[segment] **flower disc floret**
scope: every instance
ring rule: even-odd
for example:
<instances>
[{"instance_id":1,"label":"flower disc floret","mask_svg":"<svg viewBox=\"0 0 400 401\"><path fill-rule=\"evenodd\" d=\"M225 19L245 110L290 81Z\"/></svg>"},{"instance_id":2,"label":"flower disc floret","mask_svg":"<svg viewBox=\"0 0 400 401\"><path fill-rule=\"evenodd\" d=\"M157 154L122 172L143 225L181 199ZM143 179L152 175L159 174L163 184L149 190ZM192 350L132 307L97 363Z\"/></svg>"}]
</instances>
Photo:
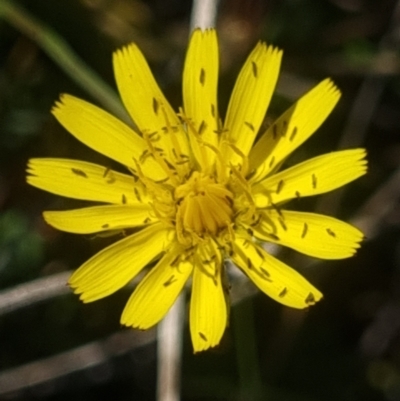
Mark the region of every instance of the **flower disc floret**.
<instances>
[{"instance_id":1,"label":"flower disc floret","mask_svg":"<svg viewBox=\"0 0 400 401\"><path fill-rule=\"evenodd\" d=\"M218 183L210 176L204 175L196 171L191 176L189 180L175 189L175 196L177 203L177 222L178 238L185 237L186 234L194 233L201 237L208 234L213 236L217 236L218 232L231 224L233 215L232 205L233 201L233 195L225 186Z\"/></svg>"}]
</instances>

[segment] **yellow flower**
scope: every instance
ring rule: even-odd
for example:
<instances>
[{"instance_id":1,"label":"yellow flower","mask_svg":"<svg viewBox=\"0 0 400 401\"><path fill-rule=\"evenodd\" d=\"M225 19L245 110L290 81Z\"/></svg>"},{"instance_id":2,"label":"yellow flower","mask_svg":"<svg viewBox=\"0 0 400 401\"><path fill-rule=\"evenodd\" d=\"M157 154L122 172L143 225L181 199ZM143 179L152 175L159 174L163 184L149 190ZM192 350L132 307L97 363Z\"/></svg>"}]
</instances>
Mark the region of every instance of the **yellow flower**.
<instances>
[{"instance_id":1,"label":"yellow flower","mask_svg":"<svg viewBox=\"0 0 400 401\"><path fill-rule=\"evenodd\" d=\"M183 108L175 113L158 86L140 50L134 43L114 53L113 61L117 85L124 104L137 127L136 131L94 105L69 95L63 95L52 111L59 122L82 143L127 167L125 173L84 161L51 158L29 160L28 182L36 187L66 197L96 202L100 205L73 210L44 212L44 218L52 226L63 231L84 234L116 230L134 229L132 233L98 253L80 267L69 280L69 284L84 302L96 301L120 289L149 264L155 263L129 299L121 318L122 324L144 330L158 323L168 311L189 278L192 282L190 309L190 331L195 353L218 344L227 324L227 291L224 262L229 259L264 292L279 303L295 308L305 308L321 299L322 294L297 272L265 251L261 242L266 241L290 247L305 254L324 259L339 259L353 256L363 237L361 232L348 224L328 216L282 209L282 205L292 199L321 194L342 186L366 173L365 151L361 149L338 151L317 157L281 171L277 171L288 155L312 135L332 111L341 94L329 79L324 80L302 97L256 139L278 79L282 52L261 42L254 49L243 66L233 90L224 122L220 118L217 101L218 65L218 44L215 30L196 30L191 37L183 72Z\"/></svg>"}]
</instances>

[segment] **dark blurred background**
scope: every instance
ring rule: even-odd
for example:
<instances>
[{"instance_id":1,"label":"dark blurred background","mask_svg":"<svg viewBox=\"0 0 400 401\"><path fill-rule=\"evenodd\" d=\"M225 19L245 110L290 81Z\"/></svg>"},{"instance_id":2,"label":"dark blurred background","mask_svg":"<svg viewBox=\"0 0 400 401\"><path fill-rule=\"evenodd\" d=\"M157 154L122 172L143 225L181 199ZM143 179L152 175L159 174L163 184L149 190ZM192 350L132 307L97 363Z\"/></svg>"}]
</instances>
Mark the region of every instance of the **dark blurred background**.
<instances>
[{"instance_id":1,"label":"dark blurred background","mask_svg":"<svg viewBox=\"0 0 400 401\"><path fill-rule=\"evenodd\" d=\"M221 53L220 112L224 113L234 81L245 58L259 39L272 43L284 49L282 75L266 120L272 120L304 92L325 77L330 76L343 92L340 103L319 131L292 156L290 163L340 148L363 147L368 149L369 173L343 190L299 203L301 209L326 213L353 222L365 231L367 239L356 256L344 261L314 261L284 249L279 256L300 271L323 291L324 299L308 311L288 310L260 293L247 297L233 284L232 290L240 301L232 308L231 323L219 348L193 356L187 325L184 330L182 372L182 400L355 401L400 400L400 169L400 4L393 0L225 0L220 3L217 24ZM27 186L25 182L25 167L28 159L34 157L65 157L100 162L105 160L78 142L63 129L49 112L60 93L66 92L101 105L101 101L75 80L73 70L68 74L44 48L38 37L15 16L4 11L4 1L0 1L0 290L9 297L12 289L27 290L22 284L49 277L62 277L63 272L74 269L111 240L107 238L94 238L57 232L43 223L41 212L48 209L68 209L73 202ZM157 368L155 332L139 333L120 328L119 316L132 289L124 289L105 299L86 306L64 287L46 300L0 311L0 400L155 400ZM13 3L22 7L40 25L51 29L63 38L80 58L111 87L115 88L110 55L117 48L132 41L137 42L147 58L158 81L175 108L181 105L181 72L189 33L191 2L186 0L19 0Z\"/></svg>"}]
</instances>

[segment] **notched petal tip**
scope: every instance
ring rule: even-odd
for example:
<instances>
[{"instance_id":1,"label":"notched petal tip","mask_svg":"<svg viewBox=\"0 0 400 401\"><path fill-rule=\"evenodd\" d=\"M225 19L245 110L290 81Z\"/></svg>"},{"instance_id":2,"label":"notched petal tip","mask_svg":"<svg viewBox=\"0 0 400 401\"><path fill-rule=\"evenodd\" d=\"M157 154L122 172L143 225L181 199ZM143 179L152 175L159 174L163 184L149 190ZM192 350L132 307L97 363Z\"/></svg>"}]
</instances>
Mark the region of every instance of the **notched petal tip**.
<instances>
[{"instance_id":1,"label":"notched petal tip","mask_svg":"<svg viewBox=\"0 0 400 401\"><path fill-rule=\"evenodd\" d=\"M268 44L264 41L263 40L259 40L254 50L262 51L264 53L270 52L271 53L275 53L278 55L283 55L283 50L276 46Z\"/></svg>"},{"instance_id":2,"label":"notched petal tip","mask_svg":"<svg viewBox=\"0 0 400 401\"><path fill-rule=\"evenodd\" d=\"M72 95L66 93L62 93L61 95L60 93L59 99L55 101L50 111L57 118L58 113L59 113L63 112L66 107L68 107L68 103L71 102L82 102L80 99Z\"/></svg>"},{"instance_id":3,"label":"notched petal tip","mask_svg":"<svg viewBox=\"0 0 400 401\"><path fill-rule=\"evenodd\" d=\"M151 324L143 324L143 322L139 322L137 321L133 318L126 315L125 310L124 310L120 318L120 324L125 327L137 330L144 331L148 330L156 326L159 322L155 322Z\"/></svg>"},{"instance_id":4,"label":"notched petal tip","mask_svg":"<svg viewBox=\"0 0 400 401\"><path fill-rule=\"evenodd\" d=\"M85 293L77 284L73 284L71 281L71 279L73 279L74 274L72 274L69 279L66 285L69 286L74 295L77 295L80 301L84 303L90 303L98 299L100 298L98 298L92 299L85 294Z\"/></svg>"},{"instance_id":5,"label":"notched petal tip","mask_svg":"<svg viewBox=\"0 0 400 401\"><path fill-rule=\"evenodd\" d=\"M132 42L114 51L112 55L112 59L115 72L116 65L120 63L124 63L127 59L132 58L139 58L141 59L145 57L142 53L142 52L138 46L135 42Z\"/></svg>"},{"instance_id":6,"label":"notched petal tip","mask_svg":"<svg viewBox=\"0 0 400 401\"><path fill-rule=\"evenodd\" d=\"M138 330L146 330L150 328L151 327L143 327L139 324L137 324L131 319L126 318L126 317L123 312L120 318L120 323L122 326Z\"/></svg>"},{"instance_id":7,"label":"notched petal tip","mask_svg":"<svg viewBox=\"0 0 400 401\"><path fill-rule=\"evenodd\" d=\"M192 32L191 34L190 41L196 36L204 36L202 37L209 35L216 35L216 29L214 28L206 28L196 27Z\"/></svg>"},{"instance_id":8,"label":"notched petal tip","mask_svg":"<svg viewBox=\"0 0 400 401\"><path fill-rule=\"evenodd\" d=\"M360 155L360 160L362 163L366 168L367 171L368 165L367 154L367 150L364 148L359 148L355 150L358 150Z\"/></svg>"},{"instance_id":9,"label":"notched petal tip","mask_svg":"<svg viewBox=\"0 0 400 401\"><path fill-rule=\"evenodd\" d=\"M353 151L354 159L354 166L349 163L349 167L352 168L357 169L359 172L359 176L361 176L367 173L368 169L367 151L363 148L357 148L352 150L350 148L349 152Z\"/></svg>"},{"instance_id":10,"label":"notched petal tip","mask_svg":"<svg viewBox=\"0 0 400 401\"><path fill-rule=\"evenodd\" d=\"M212 349L218 348L222 340L224 333L221 334L217 339L213 338L209 338L206 334L198 330L197 334L191 333L192 335L192 339L193 353L195 354Z\"/></svg>"},{"instance_id":11,"label":"notched petal tip","mask_svg":"<svg viewBox=\"0 0 400 401\"><path fill-rule=\"evenodd\" d=\"M113 52L113 59L115 62L115 59L121 56L123 56L128 52L134 50L138 48L136 44L137 43L132 42L132 43L127 44L118 49Z\"/></svg>"},{"instance_id":12,"label":"notched petal tip","mask_svg":"<svg viewBox=\"0 0 400 401\"><path fill-rule=\"evenodd\" d=\"M59 109L63 107L63 95L61 95L59 100L55 101L50 111L52 115L53 114L55 116Z\"/></svg>"},{"instance_id":13,"label":"notched petal tip","mask_svg":"<svg viewBox=\"0 0 400 401\"><path fill-rule=\"evenodd\" d=\"M320 82L321 88L324 86L326 86L325 91L326 89L326 96L329 95L334 95L338 97L337 101L341 96L342 94L340 90L331 78L327 78Z\"/></svg>"},{"instance_id":14,"label":"notched petal tip","mask_svg":"<svg viewBox=\"0 0 400 401\"><path fill-rule=\"evenodd\" d=\"M209 350L214 349L218 347L220 343L220 341L214 344L212 344L208 342L204 338L204 334L200 333L199 332L199 336L202 342L202 344L200 346L198 342L194 343L193 341L193 353L196 354Z\"/></svg>"},{"instance_id":15,"label":"notched petal tip","mask_svg":"<svg viewBox=\"0 0 400 401\"><path fill-rule=\"evenodd\" d=\"M28 175L27 177L27 181L29 179L30 175L34 175L35 171L34 164L35 166L35 161L38 159L32 158L27 161L26 170L25 170Z\"/></svg>"},{"instance_id":16,"label":"notched petal tip","mask_svg":"<svg viewBox=\"0 0 400 401\"><path fill-rule=\"evenodd\" d=\"M305 304L304 308L307 308L314 305L321 300L322 300L323 296L323 294L322 293L318 291L319 292L310 292L306 298L305 300Z\"/></svg>"},{"instance_id":17,"label":"notched petal tip","mask_svg":"<svg viewBox=\"0 0 400 401\"><path fill-rule=\"evenodd\" d=\"M280 65L283 54L283 50L273 45L270 45L263 41L259 41L250 56L250 60L254 62L261 63L261 64L274 62ZM258 76L257 71L254 67L254 63L252 67L253 76Z\"/></svg>"}]
</instances>

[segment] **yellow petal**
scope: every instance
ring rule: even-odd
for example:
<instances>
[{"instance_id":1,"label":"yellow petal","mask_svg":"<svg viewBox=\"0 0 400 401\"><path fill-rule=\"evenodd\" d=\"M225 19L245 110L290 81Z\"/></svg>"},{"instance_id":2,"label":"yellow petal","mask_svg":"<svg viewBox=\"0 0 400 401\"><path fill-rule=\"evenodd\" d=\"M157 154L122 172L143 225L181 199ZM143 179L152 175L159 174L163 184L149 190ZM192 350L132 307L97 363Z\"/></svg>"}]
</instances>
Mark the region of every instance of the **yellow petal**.
<instances>
[{"instance_id":1,"label":"yellow petal","mask_svg":"<svg viewBox=\"0 0 400 401\"><path fill-rule=\"evenodd\" d=\"M170 246L171 240L171 232L163 228L161 224L154 224L107 247L95 255L85 263L73 274L69 280L69 285L73 288L75 293L80 295L80 299L85 302L91 302L104 297L113 293L125 285L132 279L150 262L157 257Z\"/></svg>"},{"instance_id":2,"label":"yellow petal","mask_svg":"<svg viewBox=\"0 0 400 401\"><path fill-rule=\"evenodd\" d=\"M303 309L314 304L322 298L322 294L300 274L285 264L269 254L256 244L239 238L237 238L235 242L234 252L232 258L234 263L238 265L255 284L259 289L276 301L287 306L299 309Z\"/></svg>"},{"instance_id":3,"label":"yellow petal","mask_svg":"<svg viewBox=\"0 0 400 401\"><path fill-rule=\"evenodd\" d=\"M312 135L316 131L329 115L337 103L340 97L340 92L333 83L328 79L326 79L308 92L302 97L277 120L261 137L250 152L249 162L251 170L258 169L252 175L251 181L254 182L261 180L287 157L292 152Z\"/></svg>"},{"instance_id":4,"label":"yellow petal","mask_svg":"<svg viewBox=\"0 0 400 401\"><path fill-rule=\"evenodd\" d=\"M181 246L174 246L158 263L146 276L139 284L130 298L123 312L121 319L121 324L141 329L147 329L158 323L168 311L175 301L182 290L193 269L192 263L180 260L180 255L182 252Z\"/></svg>"},{"instance_id":5,"label":"yellow petal","mask_svg":"<svg viewBox=\"0 0 400 401\"><path fill-rule=\"evenodd\" d=\"M350 149L352 150L337 151L314 158L299 164L273 175L266 179L254 185L252 189L254 201L259 208L267 207L290 199L315 195L327 192L340 187L348 183L365 174L367 167L367 162L365 158L366 153L364 149Z\"/></svg>"},{"instance_id":6,"label":"yellow petal","mask_svg":"<svg viewBox=\"0 0 400 401\"><path fill-rule=\"evenodd\" d=\"M59 122L75 137L86 145L98 152L126 166L135 168L134 159L139 160L147 149L146 143L134 130L103 110L87 102L69 95L62 95L60 100L51 111ZM153 158L146 158L141 166L143 171L150 177L158 180L166 177L165 173L155 161Z\"/></svg>"},{"instance_id":7,"label":"yellow petal","mask_svg":"<svg viewBox=\"0 0 400 401\"><path fill-rule=\"evenodd\" d=\"M223 136L225 140L232 144L245 155L248 155L263 120L271 99L279 74L282 53L283 52L260 41L246 61L237 79L229 104L226 117ZM242 161L237 153L228 147L226 149L229 155L229 160L234 164Z\"/></svg>"},{"instance_id":8,"label":"yellow petal","mask_svg":"<svg viewBox=\"0 0 400 401\"><path fill-rule=\"evenodd\" d=\"M363 238L363 233L356 228L342 221L328 216L310 213L283 210L279 212L275 210L269 210L262 213L263 217L257 226L252 228L255 236L259 239L287 246L300 252L315 257L325 259L341 259L353 256L358 248L360 247L359 243Z\"/></svg>"},{"instance_id":9,"label":"yellow petal","mask_svg":"<svg viewBox=\"0 0 400 401\"><path fill-rule=\"evenodd\" d=\"M210 173L213 162L215 159L215 152L203 145L200 140L217 147L218 139L218 118L217 95L218 73L219 62L218 57L218 45L216 31L212 30L202 31L198 29L193 32L190 42L186 57L183 76L183 96L185 116L190 120L188 123L189 137L194 155L202 168L204 173Z\"/></svg>"},{"instance_id":10,"label":"yellow petal","mask_svg":"<svg viewBox=\"0 0 400 401\"><path fill-rule=\"evenodd\" d=\"M29 159L27 171L28 173L27 182L32 185L43 190L59 195L71 198L83 200L121 204L130 204L147 203L149 199L148 195L140 182L136 182L132 176L122 174L105 167L91 163L67 159L44 158L40 159Z\"/></svg>"},{"instance_id":11,"label":"yellow petal","mask_svg":"<svg viewBox=\"0 0 400 401\"><path fill-rule=\"evenodd\" d=\"M203 246L199 246L200 250L198 252L193 273L192 292L190 306L190 330L194 352L199 352L218 345L226 327L227 323L227 308L222 281L222 271L223 267L221 257L216 249L214 255L210 250Z\"/></svg>"},{"instance_id":12,"label":"yellow petal","mask_svg":"<svg viewBox=\"0 0 400 401\"><path fill-rule=\"evenodd\" d=\"M112 230L118 230L135 227L148 224L157 220L150 205L144 204L129 206L111 205L90 207L65 211L47 211L43 213L44 218L48 224L59 230L80 234L86 234Z\"/></svg>"},{"instance_id":13,"label":"yellow petal","mask_svg":"<svg viewBox=\"0 0 400 401\"><path fill-rule=\"evenodd\" d=\"M183 154L189 158L188 145L185 133L176 114L170 105L157 84L149 67L143 55L139 49L135 44L131 44L113 53L113 57L115 77L120 94L124 104L140 131L144 134L152 135L154 146L161 149L171 163L175 161L177 156ZM180 168L185 169L189 166L182 164Z\"/></svg>"}]
</instances>

